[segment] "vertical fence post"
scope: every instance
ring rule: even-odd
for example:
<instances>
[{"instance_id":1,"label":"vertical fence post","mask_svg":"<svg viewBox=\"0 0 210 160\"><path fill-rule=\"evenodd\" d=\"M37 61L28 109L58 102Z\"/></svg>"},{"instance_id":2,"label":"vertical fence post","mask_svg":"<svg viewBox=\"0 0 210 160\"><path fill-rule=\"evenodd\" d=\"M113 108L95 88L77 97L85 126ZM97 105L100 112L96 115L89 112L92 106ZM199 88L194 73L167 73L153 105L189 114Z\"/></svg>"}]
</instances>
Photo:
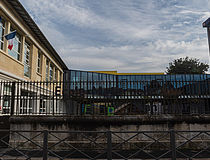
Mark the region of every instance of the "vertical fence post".
<instances>
[{"instance_id":1,"label":"vertical fence post","mask_svg":"<svg viewBox=\"0 0 210 160\"><path fill-rule=\"evenodd\" d=\"M15 101L15 82L12 82L11 95L11 109L10 114L11 116L14 115L14 111Z\"/></svg>"},{"instance_id":2,"label":"vertical fence post","mask_svg":"<svg viewBox=\"0 0 210 160\"><path fill-rule=\"evenodd\" d=\"M112 135L111 131L107 131L107 160L112 160Z\"/></svg>"},{"instance_id":3,"label":"vertical fence post","mask_svg":"<svg viewBox=\"0 0 210 160\"><path fill-rule=\"evenodd\" d=\"M48 158L48 132L49 131L45 130L43 132L43 160L47 160Z\"/></svg>"},{"instance_id":4,"label":"vertical fence post","mask_svg":"<svg viewBox=\"0 0 210 160\"><path fill-rule=\"evenodd\" d=\"M171 153L171 158L172 160L176 160L176 146L175 133L173 129L171 130L170 131L170 139Z\"/></svg>"},{"instance_id":5,"label":"vertical fence post","mask_svg":"<svg viewBox=\"0 0 210 160\"><path fill-rule=\"evenodd\" d=\"M54 106L55 98L56 95L55 94L55 90L54 83L56 82L53 82L50 84L53 88L53 95L52 99L53 103L52 107L53 111L52 109L53 115L54 115L56 111L55 110L55 104Z\"/></svg>"}]
</instances>

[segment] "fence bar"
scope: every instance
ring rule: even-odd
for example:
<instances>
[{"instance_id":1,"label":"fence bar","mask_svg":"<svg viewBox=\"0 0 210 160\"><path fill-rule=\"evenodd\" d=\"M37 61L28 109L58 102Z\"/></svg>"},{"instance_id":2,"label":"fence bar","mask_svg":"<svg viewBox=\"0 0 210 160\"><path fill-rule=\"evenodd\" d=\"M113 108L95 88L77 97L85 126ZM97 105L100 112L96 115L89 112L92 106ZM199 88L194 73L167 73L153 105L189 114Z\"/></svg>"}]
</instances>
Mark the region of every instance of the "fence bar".
<instances>
[{"instance_id":1,"label":"fence bar","mask_svg":"<svg viewBox=\"0 0 210 160\"><path fill-rule=\"evenodd\" d=\"M171 152L171 157L172 155L171 159L173 160L176 160L176 141L175 136L175 132L172 128L172 130L170 130L170 138Z\"/></svg>"},{"instance_id":2,"label":"fence bar","mask_svg":"<svg viewBox=\"0 0 210 160\"><path fill-rule=\"evenodd\" d=\"M47 160L48 158L48 132L49 131L45 130L43 132L43 160Z\"/></svg>"},{"instance_id":3,"label":"fence bar","mask_svg":"<svg viewBox=\"0 0 210 160\"><path fill-rule=\"evenodd\" d=\"M11 107L10 114L11 116L14 115L14 111L15 101L16 94L15 96L15 87L16 83L14 82L12 82L12 86L11 91L12 92L11 97Z\"/></svg>"},{"instance_id":4,"label":"fence bar","mask_svg":"<svg viewBox=\"0 0 210 160\"><path fill-rule=\"evenodd\" d=\"M107 131L106 135L107 133L107 158L108 160L112 160L112 132L111 131Z\"/></svg>"}]
</instances>

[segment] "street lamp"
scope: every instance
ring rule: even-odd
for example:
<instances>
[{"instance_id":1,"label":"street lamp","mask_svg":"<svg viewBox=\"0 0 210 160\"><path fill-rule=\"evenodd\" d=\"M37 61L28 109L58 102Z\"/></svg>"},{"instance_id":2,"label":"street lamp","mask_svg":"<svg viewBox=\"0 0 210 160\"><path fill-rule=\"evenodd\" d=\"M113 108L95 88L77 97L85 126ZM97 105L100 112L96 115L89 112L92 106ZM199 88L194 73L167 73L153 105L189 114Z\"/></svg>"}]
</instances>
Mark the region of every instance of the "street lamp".
<instances>
[{"instance_id":1,"label":"street lamp","mask_svg":"<svg viewBox=\"0 0 210 160\"><path fill-rule=\"evenodd\" d=\"M208 18L204 23L203 21L203 25L202 23L203 27L207 28L208 41L209 47L209 55L210 53L210 18Z\"/></svg>"}]
</instances>

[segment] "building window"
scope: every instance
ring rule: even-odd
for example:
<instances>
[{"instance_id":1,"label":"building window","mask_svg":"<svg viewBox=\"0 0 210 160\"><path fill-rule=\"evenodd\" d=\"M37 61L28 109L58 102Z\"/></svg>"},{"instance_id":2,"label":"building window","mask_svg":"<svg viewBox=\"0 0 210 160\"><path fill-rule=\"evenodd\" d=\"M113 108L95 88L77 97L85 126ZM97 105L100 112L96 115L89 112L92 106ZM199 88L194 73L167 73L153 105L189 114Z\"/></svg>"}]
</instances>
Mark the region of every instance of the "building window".
<instances>
[{"instance_id":1,"label":"building window","mask_svg":"<svg viewBox=\"0 0 210 160\"><path fill-rule=\"evenodd\" d=\"M0 25L0 49L3 50L4 43L4 39L5 25L5 21L2 19L1 18Z\"/></svg>"},{"instance_id":2,"label":"building window","mask_svg":"<svg viewBox=\"0 0 210 160\"><path fill-rule=\"evenodd\" d=\"M46 81L48 81L49 69L49 60L47 58L46 63Z\"/></svg>"},{"instance_id":3,"label":"building window","mask_svg":"<svg viewBox=\"0 0 210 160\"><path fill-rule=\"evenodd\" d=\"M13 46L12 50L8 50L8 54L15 58L15 59L20 60L21 45L21 37L17 32L16 35L14 39L13 40ZM10 31L11 32L15 31L14 30L11 26Z\"/></svg>"},{"instance_id":4,"label":"building window","mask_svg":"<svg viewBox=\"0 0 210 160\"><path fill-rule=\"evenodd\" d=\"M10 110L11 106L10 108L11 104L11 96L9 95L4 95L3 98L3 109L2 113L5 114L9 114L10 112Z\"/></svg>"},{"instance_id":5,"label":"building window","mask_svg":"<svg viewBox=\"0 0 210 160\"><path fill-rule=\"evenodd\" d=\"M128 87L128 83L127 79L121 79L120 82L120 87L123 89L127 89Z\"/></svg>"},{"instance_id":6,"label":"building window","mask_svg":"<svg viewBox=\"0 0 210 160\"><path fill-rule=\"evenodd\" d=\"M57 68L55 68L54 76L54 80L57 81Z\"/></svg>"},{"instance_id":7,"label":"building window","mask_svg":"<svg viewBox=\"0 0 210 160\"><path fill-rule=\"evenodd\" d=\"M50 66L50 70L49 79L51 82L53 79L53 64L51 62Z\"/></svg>"},{"instance_id":8,"label":"building window","mask_svg":"<svg viewBox=\"0 0 210 160\"><path fill-rule=\"evenodd\" d=\"M36 94L32 92L24 91L26 90L21 90L21 95L19 113L22 114L29 114L33 112L31 111L35 108L36 104L34 97L36 97Z\"/></svg>"},{"instance_id":9,"label":"building window","mask_svg":"<svg viewBox=\"0 0 210 160\"><path fill-rule=\"evenodd\" d=\"M42 60L41 55L42 55L39 51L38 53L37 66L37 72L40 73L41 73L41 68Z\"/></svg>"},{"instance_id":10,"label":"building window","mask_svg":"<svg viewBox=\"0 0 210 160\"><path fill-rule=\"evenodd\" d=\"M41 114L46 113L46 101L47 97L43 95L41 95L40 98L40 104L39 113Z\"/></svg>"},{"instance_id":11,"label":"building window","mask_svg":"<svg viewBox=\"0 0 210 160\"><path fill-rule=\"evenodd\" d=\"M3 102L3 108L1 109L3 109L2 113L5 114L9 114L10 113L11 103L12 88L11 84L5 84L4 87Z\"/></svg>"},{"instance_id":12,"label":"building window","mask_svg":"<svg viewBox=\"0 0 210 160\"><path fill-rule=\"evenodd\" d=\"M62 81L62 72L60 70L60 81Z\"/></svg>"},{"instance_id":13,"label":"building window","mask_svg":"<svg viewBox=\"0 0 210 160\"><path fill-rule=\"evenodd\" d=\"M30 77L30 46L26 41L24 44L24 76L29 77Z\"/></svg>"}]
</instances>

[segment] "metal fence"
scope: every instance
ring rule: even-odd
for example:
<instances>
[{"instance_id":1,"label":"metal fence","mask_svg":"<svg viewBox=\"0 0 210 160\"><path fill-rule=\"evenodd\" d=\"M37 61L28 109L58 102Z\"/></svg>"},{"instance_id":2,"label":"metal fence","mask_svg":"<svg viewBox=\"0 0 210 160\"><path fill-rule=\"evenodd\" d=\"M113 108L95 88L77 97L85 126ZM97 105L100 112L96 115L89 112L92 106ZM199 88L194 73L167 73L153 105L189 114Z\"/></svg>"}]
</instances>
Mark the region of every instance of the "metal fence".
<instances>
[{"instance_id":1,"label":"metal fence","mask_svg":"<svg viewBox=\"0 0 210 160\"><path fill-rule=\"evenodd\" d=\"M0 82L0 113L4 115L33 115L31 114L40 115L46 115L65 114L66 112L64 109L65 106L63 102L62 87L63 83L61 82L23 82L24 81L19 82L15 81L16 82L7 82L3 81L5 82Z\"/></svg>"},{"instance_id":2,"label":"metal fence","mask_svg":"<svg viewBox=\"0 0 210 160\"><path fill-rule=\"evenodd\" d=\"M210 79L204 79L202 80L187 81L175 80L166 81L158 80L144 81L146 80L118 81L114 80L86 81L78 80L80 81L52 82L0 82L0 114L13 115L90 115L105 115L109 116L118 115L143 115L180 114L210 114Z\"/></svg>"},{"instance_id":3,"label":"metal fence","mask_svg":"<svg viewBox=\"0 0 210 160\"><path fill-rule=\"evenodd\" d=\"M121 132L113 131L102 131L100 132L92 131L20 131L16 131L0 130L1 137L0 140L0 159L41 159L45 160L50 159L90 159L132 159L171 159L175 160L176 158L189 159L193 159L210 158L210 131L176 131L172 130L168 131L119 131Z\"/></svg>"},{"instance_id":4,"label":"metal fence","mask_svg":"<svg viewBox=\"0 0 210 160\"><path fill-rule=\"evenodd\" d=\"M74 108L81 109L76 112L82 114L87 114L91 115L98 114L113 115L118 114L122 115L133 114L210 114L209 102L210 94L209 80L199 81L159 81L153 80L151 81L128 81L124 82L110 81L93 81L87 82L85 81L65 83L63 88L69 88L64 93L66 99L70 99L75 102Z\"/></svg>"}]
</instances>

